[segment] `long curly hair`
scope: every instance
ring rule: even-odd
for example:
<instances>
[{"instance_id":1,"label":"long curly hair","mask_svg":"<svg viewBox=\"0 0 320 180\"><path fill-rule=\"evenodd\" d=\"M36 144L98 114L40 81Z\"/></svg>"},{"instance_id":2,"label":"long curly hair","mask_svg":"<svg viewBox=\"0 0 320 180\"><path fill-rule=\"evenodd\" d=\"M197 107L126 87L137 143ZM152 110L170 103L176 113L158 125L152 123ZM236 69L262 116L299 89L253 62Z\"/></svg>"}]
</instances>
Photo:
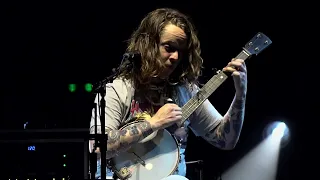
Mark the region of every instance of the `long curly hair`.
<instances>
[{"instance_id":1,"label":"long curly hair","mask_svg":"<svg viewBox=\"0 0 320 180\"><path fill-rule=\"evenodd\" d=\"M130 39L128 41L127 52L139 52L141 56L140 64L133 70L129 72L125 72L121 75L133 80L136 88L143 87L147 87L152 77L156 76L164 66L164 64L160 59L159 45L160 41L160 37L166 25L171 24L175 25L182 29L186 33L188 42L187 51L187 56L179 63L174 72L170 75L170 79L173 79L177 82L183 83L181 82L195 83L200 75L203 62L203 60L200 55L201 54L200 43L194 26L189 17L175 9L167 8L160 8L149 13L144 17L139 26L132 34Z\"/></svg>"}]
</instances>

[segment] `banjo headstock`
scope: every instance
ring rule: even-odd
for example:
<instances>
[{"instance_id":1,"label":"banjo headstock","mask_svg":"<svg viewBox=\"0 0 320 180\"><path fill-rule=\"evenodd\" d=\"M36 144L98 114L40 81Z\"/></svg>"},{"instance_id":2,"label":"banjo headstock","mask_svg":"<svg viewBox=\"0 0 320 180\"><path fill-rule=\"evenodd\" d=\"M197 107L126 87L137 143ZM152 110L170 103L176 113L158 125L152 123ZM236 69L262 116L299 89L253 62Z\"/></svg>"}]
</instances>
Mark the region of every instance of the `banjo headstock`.
<instances>
[{"instance_id":1,"label":"banjo headstock","mask_svg":"<svg viewBox=\"0 0 320 180\"><path fill-rule=\"evenodd\" d=\"M258 32L250 41L246 43L246 44L243 48L245 51L251 55L257 55L266 48L272 44L272 41L264 34L260 32Z\"/></svg>"}]
</instances>

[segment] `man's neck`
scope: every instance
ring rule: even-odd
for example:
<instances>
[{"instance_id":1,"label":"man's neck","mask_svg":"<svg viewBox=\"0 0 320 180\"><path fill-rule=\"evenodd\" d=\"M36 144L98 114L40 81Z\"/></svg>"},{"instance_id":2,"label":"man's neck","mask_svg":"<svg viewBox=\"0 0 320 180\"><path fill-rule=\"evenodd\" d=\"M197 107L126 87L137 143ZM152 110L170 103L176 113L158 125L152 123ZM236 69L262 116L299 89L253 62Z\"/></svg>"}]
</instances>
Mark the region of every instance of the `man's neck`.
<instances>
[{"instance_id":1,"label":"man's neck","mask_svg":"<svg viewBox=\"0 0 320 180\"><path fill-rule=\"evenodd\" d=\"M151 78L150 84L156 86L165 86L167 82L167 80L163 78L157 77L159 76L155 76Z\"/></svg>"}]
</instances>

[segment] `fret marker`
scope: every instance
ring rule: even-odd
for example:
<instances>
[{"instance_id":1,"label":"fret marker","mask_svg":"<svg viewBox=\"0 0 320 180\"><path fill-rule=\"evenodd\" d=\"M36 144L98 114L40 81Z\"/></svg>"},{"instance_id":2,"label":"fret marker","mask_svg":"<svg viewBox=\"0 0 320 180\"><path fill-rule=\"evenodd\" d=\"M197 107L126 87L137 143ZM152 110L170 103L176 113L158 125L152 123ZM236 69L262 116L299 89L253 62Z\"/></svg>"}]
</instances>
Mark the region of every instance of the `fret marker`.
<instances>
[{"instance_id":1,"label":"fret marker","mask_svg":"<svg viewBox=\"0 0 320 180\"><path fill-rule=\"evenodd\" d=\"M147 165L145 166L147 170L151 170L153 167L154 166L150 163L147 163L149 164L145 164Z\"/></svg>"},{"instance_id":2,"label":"fret marker","mask_svg":"<svg viewBox=\"0 0 320 180\"><path fill-rule=\"evenodd\" d=\"M220 76L221 79L223 79L223 76Z\"/></svg>"}]
</instances>

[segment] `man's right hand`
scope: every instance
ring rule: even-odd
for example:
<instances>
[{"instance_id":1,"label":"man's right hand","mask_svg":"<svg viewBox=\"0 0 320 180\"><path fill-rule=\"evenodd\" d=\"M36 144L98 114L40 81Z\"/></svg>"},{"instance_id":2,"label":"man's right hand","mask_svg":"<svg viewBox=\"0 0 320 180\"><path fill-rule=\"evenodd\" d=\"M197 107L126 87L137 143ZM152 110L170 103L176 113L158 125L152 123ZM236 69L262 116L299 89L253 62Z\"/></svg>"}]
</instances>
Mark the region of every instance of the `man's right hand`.
<instances>
[{"instance_id":1,"label":"man's right hand","mask_svg":"<svg viewBox=\"0 0 320 180\"><path fill-rule=\"evenodd\" d=\"M170 126L175 123L179 122L182 118L182 113L181 109L178 105L171 103L167 103L158 110L157 112L150 120L151 125L154 130L163 129Z\"/></svg>"}]
</instances>

